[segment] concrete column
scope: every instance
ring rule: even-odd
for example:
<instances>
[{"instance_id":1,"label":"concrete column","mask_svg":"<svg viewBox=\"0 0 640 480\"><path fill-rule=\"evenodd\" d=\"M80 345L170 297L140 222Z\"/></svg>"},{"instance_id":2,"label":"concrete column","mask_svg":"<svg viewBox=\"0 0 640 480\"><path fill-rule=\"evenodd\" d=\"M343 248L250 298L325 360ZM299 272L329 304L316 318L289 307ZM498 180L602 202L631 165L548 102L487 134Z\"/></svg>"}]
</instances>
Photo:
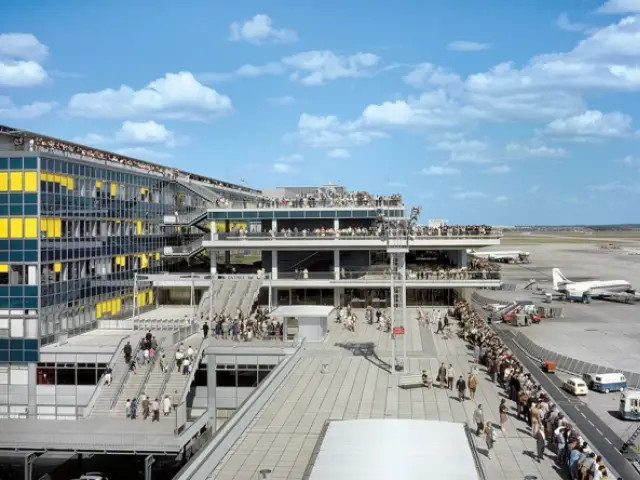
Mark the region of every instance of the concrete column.
<instances>
[{"instance_id":1,"label":"concrete column","mask_svg":"<svg viewBox=\"0 0 640 480\"><path fill-rule=\"evenodd\" d=\"M28 363L28 407L27 418L37 418L37 363Z\"/></svg>"},{"instance_id":2,"label":"concrete column","mask_svg":"<svg viewBox=\"0 0 640 480\"><path fill-rule=\"evenodd\" d=\"M231 251L225 251L225 264L227 264L227 265L231 263Z\"/></svg>"},{"instance_id":3,"label":"concrete column","mask_svg":"<svg viewBox=\"0 0 640 480\"><path fill-rule=\"evenodd\" d=\"M467 253L466 249L460 251L460 267L466 267L468 263Z\"/></svg>"},{"instance_id":4,"label":"concrete column","mask_svg":"<svg viewBox=\"0 0 640 480\"><path fill-rule=\"evenodd\" d=\"M271 229L275 232L279 231L278 230L278 223L276 219L272 219L271 224Z\"/></svg>"},{"instance_id":5,"label":"concrete column","mask_svg":"<svg viewBox=\"0 0 640 480\"><path fill-rule=\"evenodd\" d=\"M340 280L340 251L338 250L334 250L333 254L334 258L334 280Z\"/></svg>"},{"instance_id":6,"label":"concrete column","mask_svg":"<svg viewBox=\"0 0 640 480\"><path fill-rule=\"evenodd\" d=\"M212 221L211 223L210 221L210 235L211 241L213 241L217 240L217 225L216 221Z\"/></svg>"},{"instance_id":7,"label":"concrete column","mask_svg":"<svg viewBox=\"0 0 640 480\"><path fill-rule=\"evenodd\" d=\"M340 290L342 290L338 287L334 287L334 305L335 307L339 307L340 305Z\"/></svg>"},{"instance_id":8,"label":"concrete column","mask_svg":"<svg viewBox=\"0 0 640 480\"><path fill-rule=\"evenodd\" d=\"M338 218L334 218L333 223L334 221L334 225L333 227L336 232L339 230L339 220Z\"/></svg>"},{"instance_id":9,"label":"concrete column","mask_svg":"<svg viewBox=\"0 0 640 480\"><path fill-rule=\"evenodd\" d=\"M278 279L278 251L274 250L271 255L272 266L271 271L271 277L274 281Z\"/></svg>"},{"instance_id":10,"label":"concrete column","mask_svg":"<svg viewBox=\"0 0 640 480\"><path fill-rule=\"evenodd\" d=\"M216 355L207 355L207 414L209 419L213 422L212 424L215 432L217 419L216 394Z\"/></svg>"}]
</instances>

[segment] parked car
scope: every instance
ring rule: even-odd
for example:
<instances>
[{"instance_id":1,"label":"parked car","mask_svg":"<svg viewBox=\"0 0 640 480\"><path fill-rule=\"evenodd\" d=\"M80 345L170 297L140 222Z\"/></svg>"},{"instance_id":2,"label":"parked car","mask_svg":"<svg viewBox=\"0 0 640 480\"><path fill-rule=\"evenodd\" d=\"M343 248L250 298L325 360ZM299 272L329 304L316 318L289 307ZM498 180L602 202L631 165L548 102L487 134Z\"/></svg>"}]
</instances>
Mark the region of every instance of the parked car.
<instances>
[{"instance_id":1,"label":"parked car","mask_svg":"<svg viewBox=\"0 0 640 480\"><path fill-rule=\"evenodd\" d=\"M584 374L583 373L582 378L587 385L589 389L593 389L595 378L595 374Z\"/></svg>"},{"instance_id":2,"label":"parked car","mask_svg":"<svg viewBox=\"0 0 640 480\"><path fill-rule=\"evenodd\" d=\"M580 378L575 377L571 378L564 382L563 389L569 393L576 396L587 395L588 391L587 384Z\"/></svg>"}]
</instances>

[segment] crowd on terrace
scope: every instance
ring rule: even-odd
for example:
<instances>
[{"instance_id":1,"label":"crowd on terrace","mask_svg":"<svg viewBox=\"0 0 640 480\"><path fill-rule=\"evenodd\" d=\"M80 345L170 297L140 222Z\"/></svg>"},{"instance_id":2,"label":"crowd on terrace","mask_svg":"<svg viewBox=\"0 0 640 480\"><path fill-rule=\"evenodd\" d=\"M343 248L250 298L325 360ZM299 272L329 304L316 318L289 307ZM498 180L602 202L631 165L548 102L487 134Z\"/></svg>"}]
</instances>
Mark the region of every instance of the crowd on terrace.
<instances>
[{"instance_id":1,"label":"crowd on terrace","mask_svg":"<svg viewBox=\"0 0 640 480\"><path fill-rule=\"evenodd\" d=\"M245 191L251 193L256 193L257 191L249 188L181 171L177 169L163 166L113 153L108 152L51 138L28 133L0 125L0 133L11 134L14 138L14 147L19 150L38 151L47 151L66 156L75 156L116 163L129 167L138 169L150 174L159 175L174 180L180 178L194 180L209 184L214 187Z\"/></svg>"},{"instance_id":2,"label":"crowd on terrace","mask_svg":"<svg viewBox=\"0 0 640 480\"><path fill-rule=\"evenodd\" d=\"M239 342L241 341L246 342L254 339L265 340L283 340L283 322L268 316L265 310L258 309L253 317L245 318L239 309L235 316L227 315L214 315L211 326L206 322L207 317L205 313L201 313L201 320L204 322L202 328L204 337L207 338L210 331L212 336L217 339L228 339Z\"/></svg>"},{"instance_id":3,"label":"crowd on terrace","mask_svg":"<svg viewBox=\"0 0 640 480\"><path fill-rule=\"evenodd\" d=\"M395 194L388 196L376 196L364 191L359 191L339 193L331 190L321 190L312 194L281 198L264 199L258 203L258 208L311 208L334 207L373 207L396 206L403 206L402 196L399 194Z\"/></svg>"},{"instance_id":4,"label":"crowd on terrace","mask_svg":"<svg viewBox=\"0 0 640 480\"><path fill-rule=\"evenodd\" d=\"M264 232L248 233L244 228L240 227L235 228L226 235L236 237L262 237L267 236L271 237L300 238L343 237L379 237L384 235L385 229L380 225L373 227L366 227L356 226L337 229L320 227L313 229L284 228L278 231L270 230L265 234ZM446 226L436 227L416 226L411 228L411 236L418 238L429 237L465 237L488 236L500 234L499 230L494 229L490 226Z\"/></svg>"},{"instance_id":5,"label":"crowd on terrace","mask_svg":"<svg viewBox=\"0 0 640 480\"><path fill-rule=\"evenodd\" d=\"M547 449L551 449L555 454L558 467L565 468L572 480L596 480L610 478L603 458L592 451L576 429L552 401L550 396L535 381L500 338L488 326L467 302L457 302L449 312L449 316L456 319L460 328L458 335L472 346L475 361L485 367L490 379L504 389L506 395L498 407L501 429L505 432L509 410L515 410L515 417L528 425L536 442L536 451L532 454L540 461L544 456ZM493 448L494 442L499 441L493 434L493 429L484 424L483 418L474 414L478 423L477 434L485 434L489 453ZM511 406L506 403L509 399Z\"/></svg>"}]
</instances>

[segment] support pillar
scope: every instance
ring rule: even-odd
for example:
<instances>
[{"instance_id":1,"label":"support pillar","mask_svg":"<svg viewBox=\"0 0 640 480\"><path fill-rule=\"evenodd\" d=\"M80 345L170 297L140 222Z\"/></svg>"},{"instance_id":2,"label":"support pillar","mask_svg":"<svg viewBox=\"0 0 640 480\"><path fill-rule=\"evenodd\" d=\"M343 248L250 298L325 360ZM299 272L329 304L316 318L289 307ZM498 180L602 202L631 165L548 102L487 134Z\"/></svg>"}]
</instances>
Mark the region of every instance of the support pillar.
<instances>
[{"instance_id":1,"label":"support pillar","mask_svg":"<svg viewBox=\"0 0 640 480\"><path fill-rule=\"evenodd\" d=\"M340 280L340 251L338 250L334 250L333 254L334 260L334 280Z\"/></svg>"},{"instance_id":2,"label":"support pillar","mask_svg":"<svg viewBox=\"0 0 640 480\"><path fill-rule=\"evenodd\" d=\"M36 453L30 453L25 455L24 462L24 480L33 480L33 465L37 459L41 455Z\"/></svg>"},{"instance_id":3,"label":"support pillar","mask_svg":"<svg viewBox=\"0 0 640 480\"><path fill-rule=\"evenodd\" d=\"M277 233L278 229L278 223L276 219L272 219L271 222L271 230L275 233Z\"/></svg>"},{"instance_id":4,"label":"support pillar","mask_svg":"<svg viewBox=\"0 0 640 480\"><path fill-rule=\"evenodd\" d=\"M28 363L28 405L26 414L27 418L37 418L37 363Z\"/></svg>"},{"instance_id":5,"label":"support pillar","mask_svg":"<svg viewBox=\"0 0 640 480\"><path fill-rule=\"evenodd\" d=\"M342 305L341 304L340 291L341 291L340 287L334 287L334 307L338 307Z\"/></svg>"},{"instance_id":6,"label":"support pillar","mask_svg":"<svg viewBox=\"0 0 640 480\"><path fill-rule=\"evenodd\" d=\"M148 455L145 459L145 480L152 480L152 466L155 462L155 459L153 455Z\"/></svg>"},{"instance_id":7,"label":"support pillar","mask_svg":"<svg viewBox=\"0 0 640 480\"><path fill-rule=\"evenodd\" d=\"M225 264L228 265L231 263L231 252L232 251L228 250L224 252L225 258Z\"/></svg>"},{"instance_id":8,"label":"support pillar","mask_svg":"<svg viewBox=\"0 0 640 480\"><path fill-rule=\"evenodd\" d=\"M339 220L338 218L334 218L333 222L334 224L333 229L334 229L337 234L339 230Z\"/></svg>"},{"instance_id":9,"label":"support pillar","mask_svg":"<svg viewBox=\"0 0 640 480\"><path fill-rule=\"evenodd\" d=\"M271 279L273 280L277 280L278 278L278 251L274 250L273 249L271 256Z\"/></svg>"},{"instance_id":10,"label":"support pillar","mask_svg":"<svg viewBox=\"0 0 640 480\"><path fill-rule=\"evenodd\" d=\"M467 250L466 252L466 249L460 251L460 267L462 268L467 267L468 263Z\"/></svg>"},{"instance_id":11,"label":"support pillar","mask_svg":"<svg viewBox=\"0 0 640 480\"><path fill-rule=\"evenodd\" d=\"M207 415L215 432L217 429L217 417L216 394L216 355L207 355Z\"/></svg>"}]
</instances>

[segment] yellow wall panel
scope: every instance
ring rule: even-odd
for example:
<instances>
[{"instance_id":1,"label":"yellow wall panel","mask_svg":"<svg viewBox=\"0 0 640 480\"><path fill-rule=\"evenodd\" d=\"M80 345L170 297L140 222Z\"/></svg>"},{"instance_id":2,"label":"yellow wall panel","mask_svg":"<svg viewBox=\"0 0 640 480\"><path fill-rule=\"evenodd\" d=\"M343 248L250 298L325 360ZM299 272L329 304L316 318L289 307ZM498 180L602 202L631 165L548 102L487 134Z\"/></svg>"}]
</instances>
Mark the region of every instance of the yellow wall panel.
<instances>
[{"instance_id":1,"label":"yellow wall panel","mask_svg":"<svg viewBox=\"0 0 640 480\"><path fill-rule=\"evenodd\" d=\"M138 220L137 222L136 220L136 231L138 235L142 235L143 229L142 225L142 221Z\"/></svg>"},{"instance_id":2,"label":"yellow wall panel","mask_svg":"<svg viewBox=\"0 0 640 480\"><path fill-rule=\"evenodd\" d=\"M9 219L7 218L0 218L0 238L5 239L9 237Z\"/></svg>"},{"instance_id":3,"label":"yellow wall panel","mask_svg":"<svg viewBox=\"0 0 640 480\"><path fill-rule=\"evenodd\" d=\"M102 316L102 308L101 304L97 304L96 307L96 314L97 318L101 318Z\"/></svg>"},{"instance_id":4,"label":"yellow wall panel","mask_svg":"<svg viewBox=\"0 0 640 480\"><path fill-rule=\"evenodd\" d=\"M0 172L0 191L8 191L9 187L9 176L8 172Z\"/></svg>"},{"instance_id":5,"label":"yellow wall panel","mask_svg":"<svg viewBox=\"0 0 640 480\"><path fill-rule=\"evenodd\" d=\"M67 180L67 186L69 190L73 190L75 185L75 181L73 177L69 176Z\"/></svg>"},{"instance_id":6,"label":"yellow wall panel","mask_svg":"<svg viewBox=\"0 0 640 480\"><path fill-rule=\"evenodd\" d=\"M62 179L62 176L59 174L54 174L53 177L53 181L56 183L61 183Z\"/></svg>"},{"instance_id":7,"label":"yellow wall panel","mask_svg":"<svg viewBox=\"0 0 640 480\"><path fill-rule=\"evenodd\" d=\"M24 225L23 218L10 218L10 238L23 238L24 230Z\"/></svg>"},{"instance_id":8,"label":"yellow wall panel","mask_svg":"<svg viewBox=\"0 0 640 480\"><path fill-rule=\"evenodd\" d=\"M40 223L40 229L42 232L46 232L47 230L47 219L45 218L41 218Z\"/></svg>"},{"instance_id":9,"label":"yellow wall panel","mask_svg":"<svg viewBox=\"0 0 640 480\"><path fill-rule=\"evenodd\" d=\"M68 177L63 175L60 180L61 180L60 183L62 186L67 187L68 185Z\"/></svg>"},{"instance_id":10,"label":"yellow wall panel","mask_svg":"<svg viewBox=\"0 0 640 480\"><path fill-rule=\"evenodd\" d=\"M0 264L0 273L8 273L9 271L9 265L7 264Z\"/></svg>"},{"instance_id":11,"label":"yellow wall panel","mask_svg":"<svg viewBox=\"0 0 640 480\"><path fill-rule=\"evenodd\" d=\"M54 264L54 272L59 273L61 273L62 269L62 263L58 263L60 262Z\"/></svg>"},{"instance_id":12,"label":"yellow wall panel","mask_svg":"<svg viewBox=\"0 0 640 480\"><path fill-rule=\"evenodd\" d=\"M38 233L38 218L25 218L24 225L24 238L38 238L39 234Z\"/></svg>"},{"instance_id":13,"label":"yellow wall panel","mask_svg":"<svg viewBox=\"0 0 640 480\"><path fill-rule=\"evenodd\" d=\"M98 180L95 183L95 184L97 188L101 188L103 186L103 182Z\"/></svg>"},{"instance_id":14,"label":"yellow wall panel","mask_svg":"<svg viewBox=\"0 0 640 480\"><path fill-rule=\"evenodd\" d=\"M59 238L62 236L61 233L61 219L54 219L54 236L55 238Z\"/></svg>"},{"instance_id":15,"label":"yellow wall panel","mask_svg":"<svg viewBox=\"0 0 640 480\"><path fill-rule=\"evenodd\" d=\"M10 172L10 190L13 191L22 191L23 189L23 172Z\"/></svg>"},{"instance_id":16,"label":"yellow wall panel","mask_svg":"<svg viewBox=\"0 0 640 480\"><path fill-rule=\"evenodd\" d=\"M110 192L111 196L116 196L117 194L117 184L113 184L113 182L110 186Z\"/></svg>"},{"instance_id":17,"label":"yellow wall panel","mask_svg":"<svg viewBox=\"0 0 640 480\"><path fill-rule=\"evenodd\" d=\"M27 171L24 175L24 192L38 192L38 179L37 172Z\"/></svg>"}]
</instances>

